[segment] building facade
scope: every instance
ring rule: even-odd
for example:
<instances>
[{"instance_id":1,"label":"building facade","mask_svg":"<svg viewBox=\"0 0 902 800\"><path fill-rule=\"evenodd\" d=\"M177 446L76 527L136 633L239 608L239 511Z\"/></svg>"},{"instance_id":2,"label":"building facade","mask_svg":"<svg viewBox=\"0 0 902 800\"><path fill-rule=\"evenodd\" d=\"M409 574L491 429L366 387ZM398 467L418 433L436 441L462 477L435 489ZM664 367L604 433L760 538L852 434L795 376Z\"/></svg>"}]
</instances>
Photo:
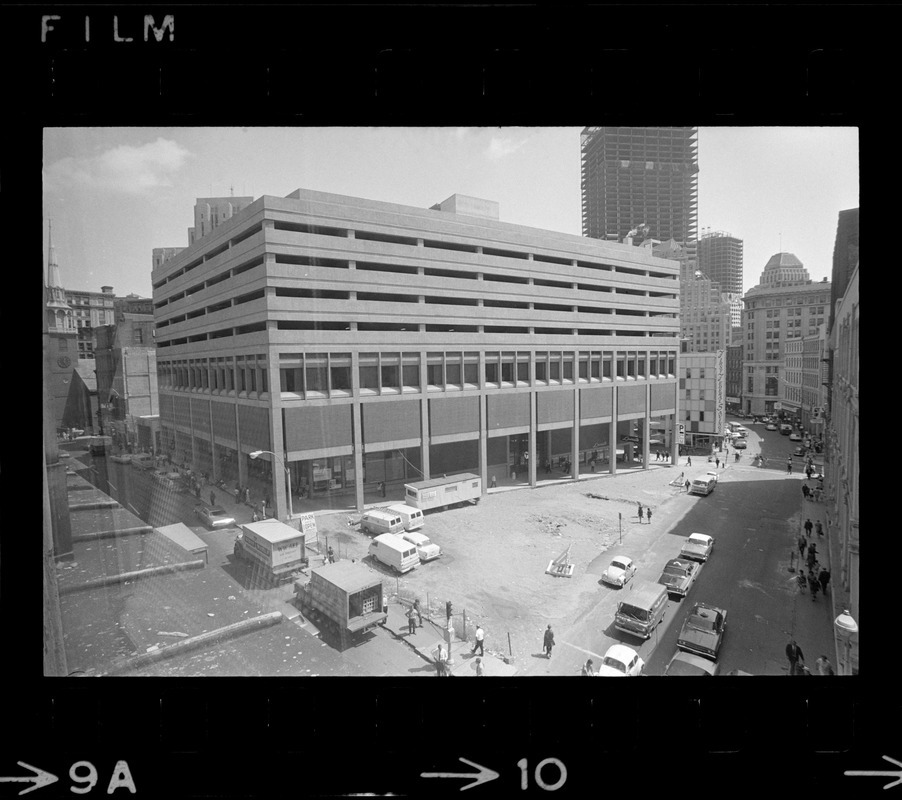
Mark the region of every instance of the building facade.
<instances>
[{"instance_id":1,"label":"building facade","mask_svg":"<svg viewBox=\"0 0 902 800\"><path fill-rule=\"evenodd\" d=\"M859 577L859 525L860 507L859 490L860 434L859 411L859 309L860 305L858 271L857 266L848 279L844 293L838 301L828 343L832 352L832 400L829 410L826 458L826 510L828 533L833 539L833 552L839 559L839 570L833 569L833 581L840 581L834 592L839 589L851 615L860 626ZM851 672L858 673L858 635L851 640Z\"/></svg>"},{"instance_id":2,"label":"building facade","mask_svg":"<svg viewBox=\"0 0 902 800\"><path fill-rule=\"evenodd\" d=\"M743 241L726 232L708 230L704 230L698 244L698 268L705 276L719 284L723 292L741 296L743 289Z\"/></svg>"},{"instance_id":3,"label":"building facade","mask_svg":"<svg viewBox=\"0 0 902 800\"><path fill-rule=\"evenodd\" d=\"M94 341L93 330L99 326L113 324L115 317L115 295L111 286L102 286L100 292L94 292L66 289L66 302L70 305L72 322L77 334L77 347L80 360L94 359Z\"/></svg>"},{"instance_id":4,"label":"building facade","mask_svg":"<svg viewBox=\"0 0 902 800\"><path fill-rule=\"evenodd\" d=\"M188 229L188 238L189 244L196 242L224 223L253 202L253 197L211 197L209 198L197 198L194 210L194 226ZM164 250L170 250L173 248L160 248Z\"/></svg>"},{"instance_id":5,"label":"building facade","mask_svg":"<svg viewBox=\"0 0 902 800\"><path fill-rule=\"evenodd\" d=\"M238 483L261 464L248 456L257 449L289 470L292 490L308 493L350 492L362 509L365 485L416 480L459 471L478 472L486 487L493 471L509 469L519 482L535 484L537 463L566 458L573 470L593 456L616 472L618 457L631 458L632 444L620 442L638 426L646 452L652 419L671 433L677 406L679 266L633 247L504 223L491 217L491 202L461 197L438 205L458 211L423 209L299 189L285 198L264 196L152 271L163 447L178 460ZM284 511L286 488L278 467L271 472L276 509Z\"/></svg>"},{"instance_id":6,"label":"building facade","mask_svg":"<svg viewBox=\"0 0 902 800\"><path fill-rule=\"evenodd\" d=\"M742 388L743 366L743 346L739 344L732 344L726 348L726 395L725 401L728 412L742 411Z\"/></svg>"},{"instance_id":7,"label":"building facade","mask_svg":"<svg viewBox=\"0 0 902 800\"><path fill-rule=\"evenodd\" d=\"M685 426L685 445L691 449L708 451L722 441L726 418L726 350L707 353L694 352L682 354L680 364L680 420Z\"/></svg>"},{"instance_id":8,"label":"building facade","mask_svg":"<svg viewBox=\"0 0 902 800\"><path fill-rule=\"evenodd\" d=\"M697 128L691 127L586 127L581 134L582 169L582 231L589 238L622 240L641 225L647 226L644 234L662 241L674 239L686 248L689 260L695 263L697 235Z\"/></svg>"},{"instance_id":9,"label":"building facade","mask_svg":"<svg viewBox=\"0 0 902 800\"><path fill-rule=\"evenodd\" d=\"M772 414L782 409L781 378L784 369L785 347L787 342L817 333L818 327L826 321L829 310L830 284L826 281L813 284L801 262L792 254L780 253L771 257L764 269L759 285L749 290L744 297L743 327L743 411L757 415Z\"/></svg>"},{"instance_id":10,"label":"building facade","mask_svg":"<svg viewBox=\"0 0 902 800\"><path fill-rule=\"evenodd\" d=\"M681 336L686 342L686 352L712 352L725 349L731 343L732 315L731 303L721 291L719 284L711 280L698 270L693 270L688 264L684 264L681 270L680 323Z\"/></svg>"},{"instance_id":11,"label":"building facade","mask_svg":"<svg viewBox=\"0 0 902 800\"><path fill-rule=\"evenodd\" d=\"M113 437L116 444L124 449L148 448L155 451L159 448L155 436L147 434L148 425L142 423L142 419L155 418L159 415L159 400L157 384L156 348L154 342L154 322L152 313L132 313L124 310L117 313L116 324L100 327L95 330L96 348L97 386L104 432ZM124 298L119 308L145 308L152 311L152 301L145 298Z\"/></svg>"}]
</instances>

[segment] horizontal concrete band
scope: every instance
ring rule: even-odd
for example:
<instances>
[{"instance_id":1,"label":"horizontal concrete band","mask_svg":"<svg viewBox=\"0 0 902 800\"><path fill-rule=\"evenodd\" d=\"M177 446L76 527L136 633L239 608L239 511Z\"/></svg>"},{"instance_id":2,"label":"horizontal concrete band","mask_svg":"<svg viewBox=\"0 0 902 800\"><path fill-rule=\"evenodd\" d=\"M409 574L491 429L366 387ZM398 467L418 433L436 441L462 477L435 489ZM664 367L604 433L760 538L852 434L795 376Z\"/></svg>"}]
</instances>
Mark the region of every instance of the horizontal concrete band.
<instances>
[{"instance_id":1,"label":"horizontal concrete band","mask_svg":"<svg viewBox=\"0 0 902 800\"><path fill-rule=\"evenodd\" d=\"M152 526L137 526L129 528L114 529L95 531L88 533L72 535L72 542L84 541L140 534L150 534L153 530Z\"/></svg>"},{"instance_id":2,"label":"horizontal concrete band","mask_svg":"<svg viewBox=\"0 0 902 800\"><path fill-rule=\"evenodd\" d=\"M120 504L114 500L99 500L85 503L76 503L70 504L69 508L70 512L79 511L117 508Z\"/></svg>"},{"instance_id":3,"label":"horizontal concrete band","mask_svg":"<svg viewBox=\"0 0 902 800\"><path fill-rule=\"evenodd\" d=\"M220 640L232 638L278 624L283 620L282 612L277 611L235 623L185 639L163 648L128 658L118 663L100 676L114 676L162 660L178 656Z\"/></svg>"},{"instance_id":4,"label":"horizontal concrete band","mask_svg":"<svg viewBox=\"0 0 902 800\"><path fill-rule=\"evenodd\" d=\"M196 560L177 564L166 565L99 578L74 585L60 587L59 594L63 595L90 589L158 575L193 569L201 569L206 565L204 560Z\"/></svg>"}]
</instances>

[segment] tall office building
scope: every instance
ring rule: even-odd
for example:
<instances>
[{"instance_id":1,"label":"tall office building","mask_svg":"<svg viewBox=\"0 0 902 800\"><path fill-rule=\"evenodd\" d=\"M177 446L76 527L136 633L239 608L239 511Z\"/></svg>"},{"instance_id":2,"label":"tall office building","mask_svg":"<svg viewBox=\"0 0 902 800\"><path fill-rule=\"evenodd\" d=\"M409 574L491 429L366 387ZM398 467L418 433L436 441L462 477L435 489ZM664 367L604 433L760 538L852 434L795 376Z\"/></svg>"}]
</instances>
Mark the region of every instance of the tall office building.
<instances>
[{"instance_id":1,"label":"tall office building","mask_svg":"<svg viewBox=\"0 0 902 800\"><path fill-rule=\"evenodd\" d=\"M457 196L430 210L300 189L285 197L263 196L152 271L163 448L177 460L244 486L263 469L280 516L286 503L283 467L289 471L292 489L319 496L348 493L362 510L365 485L393 484L459 471L479 473L485 487L492 474L515 474L522 483L536 484L536 465L564 457L574 472L592 455L615 473L618 459L630 459L637 430L647 450L653 418L671 446L677 404L678 264L639 248L500 222L495 203ZM276 460L274 472L263 461ZM259 449L266 458L250 458Z\"/></svg>"},{"instance_id":2,"label":"tall office building","mask_svg":"<svg viewBox=\"0 0 902 800\"><path fill-rule=\"evenodd\" d=\"M725 232L706 229L698 243L698 268L710 279L719 283L722 291L726 293L741 294L743 290L743 241Z\"/></svg>"},{"instance_id":3,"label":"tall office building","mask_svg":"<svg viewBox=\"0 0 902 800\"><path fill-rule=\"evenodd\" d=\"M697 127L586 127L581 134L582 166L582 227L584 235L590 238L623 240L632 231L645 224L642 238L650 236L661 241L672 239L687 248L690 261L694 260L697 236Z\"/></svg>"}]
</instances>

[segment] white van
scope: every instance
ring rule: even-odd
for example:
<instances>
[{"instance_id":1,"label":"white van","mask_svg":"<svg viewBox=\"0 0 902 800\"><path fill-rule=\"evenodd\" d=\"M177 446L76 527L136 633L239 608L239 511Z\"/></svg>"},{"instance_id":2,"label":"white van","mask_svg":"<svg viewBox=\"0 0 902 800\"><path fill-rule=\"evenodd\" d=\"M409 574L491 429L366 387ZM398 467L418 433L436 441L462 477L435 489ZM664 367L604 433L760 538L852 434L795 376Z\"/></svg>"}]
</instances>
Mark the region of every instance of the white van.
<instances>
[{"instance_id":1,"label":"white van","mask_svg":"<svg viewBox=\"0 0 902 800\"><path fill-rule=\"evenodd\" d=\"M414 545L393 534L379 534L372 542L369 549L369 554L382 563L401 574L408 572L420 564L420 558Z\"/></svg>"},{"instance_id":2,"label":"white van","mask_svg":"<svg viewBox=\"0 0 902 800\"><path fill-rule=\"evenodd\" d=\"M424 526L424 518L423 513L420 509L404 504L396 504L387 507L385 510L401 517L405 531L414 531Z\"/></svg>"},{"instance_id":3,"label":"white van","mask_svg":"<svg viewBox=\"0 0 902 800\"><path fill-rule=\"evenodd\" d=\"M690 485L689 492L690 494L709 495L714 489L717 483L717 477L710 475L706 475L692 480Z\"/></svg>"},{"instance_id":4,"label":"white van","mask_svg":"<svg viewBox=\"0 0 902 800\"><path fill-rule=\"evenodd\" d=\"M400 515L396 513L381 509L374 509L363 514L360 520L360 530L366 533L377 535L389 533L393 534L404 531L404 523Z\"/></svg>"}]
</instances>

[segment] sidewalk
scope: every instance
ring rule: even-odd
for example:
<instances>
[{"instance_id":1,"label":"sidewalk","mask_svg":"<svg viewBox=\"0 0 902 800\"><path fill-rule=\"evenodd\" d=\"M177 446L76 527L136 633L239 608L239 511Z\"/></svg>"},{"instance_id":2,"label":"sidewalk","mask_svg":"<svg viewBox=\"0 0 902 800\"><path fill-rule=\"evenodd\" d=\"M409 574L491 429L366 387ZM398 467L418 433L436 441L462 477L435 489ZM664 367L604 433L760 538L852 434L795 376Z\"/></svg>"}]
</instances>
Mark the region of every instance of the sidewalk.
<instances>
[{"instance_id":1,"label":"sidewalk","mask_svg":"<svg viewBox=\"0 0 902 800\"><path fill-rule=\"evenodd\" d=\"M815 525L820 520L825 534L819 538L814 529L808 542L817 544L818 569L825 567L832 573L825 595L819 590L815 600L807 589L803 592L797 587L793 599L791 635L795 638L804 653L806 666L816 675L815 661L824 654L838 674L838 661L837 644L833 625L835 618L843 612L841 592L833 592L838 577L834 568L833 545L827 530L824 503L801 499L797 528L794 534L794 545L800 535L805 535L804 524L807 518ZM807 576L806 558L800 562L796 558L794 576L798 576L800 565ZM804 474L785 477L801 486L805 481ZM781 666L782 674L788 674L788 664L784 658ZM797 547L794 555L799 556Z\"/></svg>"},{"instance_id":2,"label":"sidewalk","mask_svg":"<svg viewBox=\"0 0 902 800\"><path fill-rule=\"evenodd\" d=\"M434 664L434 658L432 654L439 642L446 643L446 629L440 627L424 617L422 627L418 626L413 634L408 634L407 604L390 603L388 607L388 618L384 626L393 636L418 652L425 661ZM451 671L454 676L476 677L475 657L471 652L472 645L455 637L451 645ZM507 663L487 650L482 662L486 676L511 676L517 673L516 665Z\"/></svg>"}]
</instances>

